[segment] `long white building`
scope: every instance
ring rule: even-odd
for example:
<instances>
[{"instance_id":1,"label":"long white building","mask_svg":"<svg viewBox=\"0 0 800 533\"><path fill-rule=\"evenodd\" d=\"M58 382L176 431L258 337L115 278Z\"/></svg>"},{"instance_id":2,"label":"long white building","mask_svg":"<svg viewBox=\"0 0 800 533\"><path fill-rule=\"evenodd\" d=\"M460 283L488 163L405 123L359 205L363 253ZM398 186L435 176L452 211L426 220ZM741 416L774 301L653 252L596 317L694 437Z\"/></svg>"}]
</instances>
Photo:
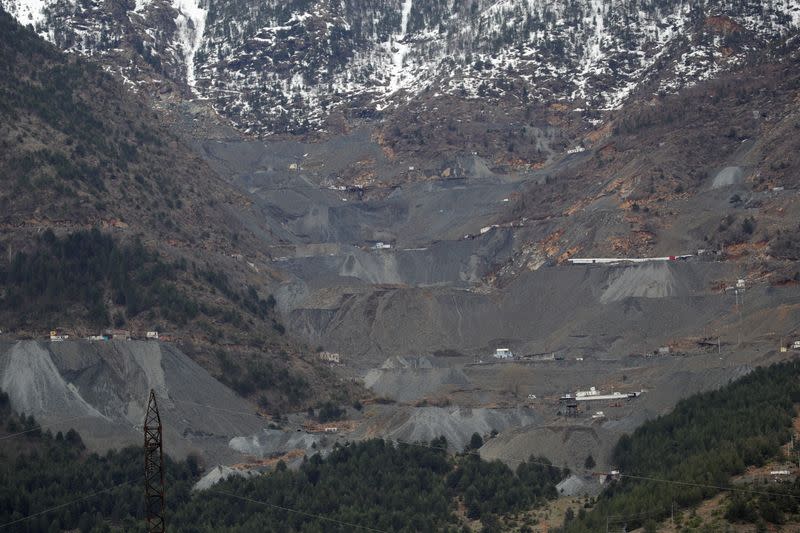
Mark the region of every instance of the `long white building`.
<instances>
[{"instance_id":1,"label":"long white building","mask_svg":"<svg viewBox=\"0 0 800 533\"><path fill-rule=\"evenodd\" d=\"M639 258L571 258L567 260L571 264L605 264L628 263L639 263L667 261L685 260L694 256L690 255L667 256L661 257Z\"/></svg>"}]
</instances>

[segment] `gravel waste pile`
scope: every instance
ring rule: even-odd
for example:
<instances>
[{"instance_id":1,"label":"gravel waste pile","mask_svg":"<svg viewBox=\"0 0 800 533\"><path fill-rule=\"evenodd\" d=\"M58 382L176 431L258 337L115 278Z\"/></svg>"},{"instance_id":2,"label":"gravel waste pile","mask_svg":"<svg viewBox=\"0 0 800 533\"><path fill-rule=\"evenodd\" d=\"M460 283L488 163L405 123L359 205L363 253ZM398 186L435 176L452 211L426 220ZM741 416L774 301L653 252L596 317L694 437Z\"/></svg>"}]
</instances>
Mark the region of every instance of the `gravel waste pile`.
<instances>
[{"instance_id":1,"label":"gravel waste pile","mask_svg":"<svg viewBox=\"0 0 800 533\"><path fill-rule=\"evenodd\" d=\"M602 491L602 487L597 478L592 476L572 474L557 485L556 489L561 496L581 496L585 495L594 496L598 495Z\"/></svg>"},{"instance_id":2,"label":"gravel waste pile","mask_svg":"<svg viewBox=\"0 0 800 533\"><path fill-rule=\"evenodd\" d=\"M743 181L744 175L743 168L736 166L730 166L722 169L714 176L712 183L712 190L739 184Z\"/></svg>"},{"instance_id":3,"label":"gravel waste pile","mask_svg":"<svg viewBox=\"0 0 800 533\"><path fill-rule=\"evenodd\" d=\"M527 460L530 455L543 455L556 465L582 469L585 458L591 453L601 469L606 467L605 459L609 454L619 435L612 434L600 424L590 424L587 420L583 424L565 421L560 423L556 422L550 424L516 429L503 433L485 443L480 450L481 457L488 460L499 459L514 467L518 461Z\"/></svg>"},{"instance_id":4,"label":"gravel waste pile","mask_svg":"<svg viewBox=\"0 0 800 533\"><path fill-rule=\"evenodd\" d=\"M381 367L369 370L364 377L364 385L378 396L405 403L428 399L434 400L443 396L452 391L472 388L472 384L461 368L441 366L430 358L425 356L415 357L405 357L399 356L387 359Z\"/></svg>"},{"instance_id":5,"label":"gravel waste pile","mask_svg":"<svg viewBox=\"0 0 800 533\"><path fill-rule=\"evenodd\" d=\"M322 441L330 440L330 436L323 434L312 434L304 431L290 432L272 429L265 429L253 435L235 437L228 442L231 448L249 456L264 458L294 450L301 450L311 455L319 448L323 447L326 443Z\"/></svg>"},{"instance_id":6,"label":"gravel waste pile","mask_svg":"<svg viewBox=\"0 0 800 533\"><path fill-rule=\"evenodd\" d=\"M193 486L193 490L205 490L210 488L220 482L233 477L238 477L247 478L257 476L258 472L254 470L241 469L218 465L212 468Z\"/></svg>"},{"instance_id":7,"label":"gravel waste pile","mask_svg":"<svg viewBox=\"0 0 800 533\"><path fill-rule=\"evenodd\" d=\"M329 299L325 309L297 308L286 314L287 328L315 343L348 356L349 364L366 370L377 367L390 355L430 355L444 349L487 360L497 347L506 347L521 354L565 350L581 356L604 355L614 357L656 348L676 337L695 335L704 325L725 317L733 319L730 310L732 302L713 288L723 279L732 284L738 275L729 264L682 261L631 266L569 266L545 268L525 273L509 285L489 294L452 288L407 288L385 287L371 291L343 291L339 302ZM796 298L797 290L791 288L767 295L768 287L758 287L748 293L748 313L760 308L773 309L783 301Z\"/></svg>"},{"instance_id":8,"label":"gravel waste pile","mask_svg":"<svg viewBox=\"0 0 800 533\"><path fill-rule=\"evenodd\" d=\"M98 451L129 445L141 445L142 427L149 390L155 391L164 428L164 451L175 458L192 452L200 453L211 463L239 460L242 455L227 445L232 437L256 433L265 423L257 417L252 406L218 381L174 346L153 341L108 341L104 342L70 341L60 342L21 341L0 345L0 385L9 395L13 409L33 416L46 428L55 432L76 428L90 449Z\"/></svg>"},{"instance_id":9,"label":"gravel waste pile","mask_svg":"<svg viewBox=\"0 0 800 533\"><path fill-rule=\"evenodd\" d=\"M627 298L664 298L679 295L678 282L668 263L664 262L641 265L611 272L608 285L598 300L604 304L623 300Z\"/></svg>"},{"instance_id":10,"label":"gravel waste pile","mask_svg":"<svg viewBox=\"0 0 800 533\"><path fill-rule=\"evenodd\" d=\"M715 389L752 371L753 366L732 361L720 360L716 354L688 358L670 357L652 360L640 360L639 366L620 367L605 371L594 369L594 381L588 375L590 368L582 372L576 368L573 373L584 378L586 384L599 383L627 374L627 381L624 385L617 382L623 391L645 390L636 400L619 402L597 401L579 406L582 412L578 418L554 417L557 407L539 404L543 414L549 413L548 423L512 428L485 443L480 452L484 458L502 460L513 466L518 461L526 459L532 454L545 456L557 465L565 465L577 471L583 470L584 459L591 453L601 471L615 467L610 462L611 452L619 437L634 430L646 421L670 412L679 400L704 391ZM591 419L588 414L603 410L605 418ZM545 377L560 379L556 373L548 372Z\"/></svg>"},{"instance_id":11,"label":"gravel waste pile","mask_svg":"<svg viewBox=\"0 0 800 533\"><path fill-rule=\"evenodd\" d=\"M541 416L529 409L523 407L502 409L453 407L422 407L386 406L390 408L380 410L354 432L353 437L360 438L381 437L396 440L414 442L421 441L428 442L441 436L446 438L449 446L454 450L463 450L473 433L477 433L487 438L493 431L502 432L514 427L518 427L541 423Z\"/></svg>"},{"instance_id":12,"label":"gravel waste pile","mask_svg":"<svg viewBox=\"0 0 800 533\"><path fill-rule=\"evenodd\" d=\"M452 390L458 390L471 387L470 381L461 369L455 368L433 368L425 369L386 370L374 369L368 372L364 381L365 385L377 395L400 402L411 402L444 394Z\"/></svg>"},{"instance_id":13,"label":"gravel waste pile","mask_svg":"<svg viewBox=\"0 0 800 533\"><path fill-rule=\"evenodd\" d=\"M110 421L108 417L96 409L82 397L74 384L65 380L55 363L50 351L42 344L34 342L20 342L14 344L5 352L0 360L0 387L9 394L12 405L17 411L38 417L77 417L96 418L102 421Z\"/></svg>"}]
</instances>

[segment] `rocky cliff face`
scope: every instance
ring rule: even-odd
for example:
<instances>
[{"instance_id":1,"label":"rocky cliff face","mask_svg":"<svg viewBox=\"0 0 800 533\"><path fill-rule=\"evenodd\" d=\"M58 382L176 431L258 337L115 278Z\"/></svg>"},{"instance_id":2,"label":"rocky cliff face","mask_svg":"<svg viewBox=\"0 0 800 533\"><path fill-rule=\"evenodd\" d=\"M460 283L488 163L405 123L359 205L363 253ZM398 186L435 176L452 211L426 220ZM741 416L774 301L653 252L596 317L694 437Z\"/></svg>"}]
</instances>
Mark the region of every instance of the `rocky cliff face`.
<instances>
[{"instance_id":1,"label":"rocky cliff face","mask_svg":"<svg viewBox=\"0 0 800 533\"><path fill-rule=\"evenodd\" d=\"M0 5L60 47L99 58L137 87L165 90L174 83L185 91L207 99L242 130L256 134L318 131L335 127L343 118L352 120L384 114L400 104L416 107L429 98L445 95L477 101L512 98L524 104L561 103L582 112L583 120L594 123L602 119L603 111L618 107L637 91L672 92L742 63L749 54L787 43L800 24L800 3L795 0L770 1L602 1L476 0L323 0L233 0L107 0L1 0Z\"/></svg>"}]
</instances>

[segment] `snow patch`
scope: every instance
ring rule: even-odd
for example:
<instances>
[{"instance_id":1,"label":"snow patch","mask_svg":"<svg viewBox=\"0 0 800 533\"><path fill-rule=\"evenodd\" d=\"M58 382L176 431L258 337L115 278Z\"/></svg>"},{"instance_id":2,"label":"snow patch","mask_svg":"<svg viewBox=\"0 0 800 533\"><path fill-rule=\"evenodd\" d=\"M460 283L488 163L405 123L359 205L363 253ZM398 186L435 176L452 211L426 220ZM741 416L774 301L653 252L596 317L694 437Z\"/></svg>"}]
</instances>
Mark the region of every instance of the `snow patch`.
<instances>
[{"instance_id":1,"label":"snow patch","mask_svg":"<svg viewBox=\"0 0 800 533\"><path fill-rule=\"evenodd\" d=\"M47 0L13 0L10 2L0 2L7 11L19 22L24 25L31 24L35 27L45 21L45 8L48 7Z\"/></svg>"},{"instance_id":2,"label":"snow patch","mask_svg":"<svg viewBox=\"0 0 800 533\"><path fill-rule=\"evenodd\" d=\"M175 20L178 32L178 40L183 52L187 74L187 84L194 90L196 83L195 64L194 60L196 53L202 44L208 10L201 7L199 0L174 0L173 7L179 12Z\"/></svg>"},{"instance_id":3,"label":"snow patch","mask_svg":"<svg viewBox=\"0 0 800 533\"><path fill-rule=\"evenodd\" d=\"M133 11L138 14L143 12L147 6L148 7L152 2L152 0L135 0L135 6Z\"/></svg>"},{"instance_id":4,"label":"snow patch","mask_svg":"<svg viewBox=\"0 0 800 533\"><path fill-rule=\"evenodd\" d=\"M404 62L410 47L406 42L409 17L412 8L413 0L404 0L401 13L401 24L400 33L393 35L389 45L392 54L389 87L389 92L393 93L401 88L401 81L406 73L404 69Z\"/></svg>"},{"instance_id":5,"label":"snow patch","mask_svg":"<svg viewBox=\"0 0 800 533\"><path fill-rule=\"evenodd\" d=\"M165 31L154 17L154 0L134 0L128 15L132 16L148 51L164 63L186 69L186 81L196 96L210 98L215 108L243 130L264 135L299 127L321 131L331 110L351 102L379 110L416 98L424 91L464 98L516 98L524 85L527 100L573 103L594 111L619 108L636 90L657 79L656 94L675 92L740 64L751 51L747 46L726 48L726 39L719 35L696 40L695 2L632 3L621 0L579 0L570 3L551 0L472 0L468 3L448 1L449 10L426 12L419 25L413 23L423 4L409 0L366 3L358 9L345 9L341 2L302 2L296 6L281 0L266 0L227 7L210 4L210 0L167 0L176 10L176 32ZM41 35L73 52L115 60L123 54L113 41L125 38L118 27L109 24L106 3L68 0L69 10L55 0L0 0L0 4L24 24L35 23ZM785 38L800 26L800 0L776 0L769 2L711 2L707 13L730 18L760 43ZM112 67L131 88L142 82L142 75L134 63ZM595 123L602 119L586 115L585 121Z\"/></svg>"}]
</instances>

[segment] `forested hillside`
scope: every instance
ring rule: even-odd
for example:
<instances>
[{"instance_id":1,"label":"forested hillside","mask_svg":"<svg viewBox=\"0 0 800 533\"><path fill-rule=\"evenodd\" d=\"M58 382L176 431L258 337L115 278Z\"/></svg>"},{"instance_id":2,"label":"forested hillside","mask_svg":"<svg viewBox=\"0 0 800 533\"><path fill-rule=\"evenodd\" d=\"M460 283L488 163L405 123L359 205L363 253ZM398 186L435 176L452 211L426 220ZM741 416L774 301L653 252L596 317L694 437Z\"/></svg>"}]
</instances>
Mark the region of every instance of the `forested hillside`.
<instances>
[{"instance_id":1,"label":"forested hillside","mask_svg":"<svg viewBox=\"0 0 800 533\"><path fill-rule=\"evenodd\" d=\"M22 28L5 13L0 13L0 146L0 224L15 231L4 232L0 245L6 263L0 270L8 273L3 281L10 285L4 300L25 298L23 312L14 317L15 327L47 329L48 323L29 324L26 307L38 312L43 304L51 312L65 292L67 305L74 303L76 294L96 305L107 301L126 306L132 319L139 311L133 291L139 290L130 276L148 264L154 268L146 275L152 282L176 276L167 263L185 268L188 260L202 270L217 269L209 260L247 246L233 243L251 236L243 233L234 239L237 225L233 219L224 224L225 203L244 202L237 192L225 184L171 135L157 125L145 102L131 95L121 85L95 65L78 58L68 58L27 29ZM116 269L113 298L101 298L104 289L100 277L110 277L109 269ZM59 317L57 324L67 327L81 326L82 314L75 317ZM165 325L186 324L186 312L165 318ZM218 249L203 256L194 256L193 248ZM91 322L101 326L108 321L96 315ZM131 297L129 303L123 293L127 291Z\"/></svg>"},{"instance_id":2,"label":"forested hillside","mask_svg":"<svg viewBox=\"0 0 800 533\"><path fill-rule=\"evenodd\" d=\"M12 531L49 532L78 530L82 533L116 530L143 531L143 461L141 448L130 448L101 455L86 452L80 436L74 430L55 434L41 431L32 417L18 416L11 411L8 396L0 391L0 526ZM197 463L193 460L177 463L165 457L165 475L169 488L166 505L174 506L187 498L192 484L198 474ZM58 509L41 513L53 507Z\"/></svg>"},{"instance_id":3,"label":"forested hillside","mask_svg":"<svg viewBox=\"0 0 800 533\"><path fill-rule=\"evenodd\" d=\"M336 447L328 457L313 456L296 471L288 470L281 462L272 473L246 480L233 479L201 492L190 492L191 485L197 480L201 470L193 456L178 464L166 458L167 522L170 531L302 531L307 532L352 531L359 526L386 531L461 531L464 524L479 520L488 527L483 531L501 531L499 518L542 505L547 500L556 497L555 485L565 474L542 459L520 465L515 472L498 461L488 463L473 455L453 458L447 455L445 440L439 439L427 445L395 445L378 439ZM42 433L32 418L13 416L4 393L0 400L0 526L11 524L19 530L35 532L78 530L84 533L114 530L143 531L142 450L130 448L100 456L86 452L77 433L58 434ZM466 508L466 517L457 511Z\"/></svg>"},{"instance_id":4,"label":"forested hillside","mask_svg":"<svg viewBox=\"0 0 800 533\"><path fill-rule=\"evenodd\" d=\"M163 127L147 100L134 93L92 61L64 54L0 10L0 229L0 317L3 333L39 339L57 326L73 337L95 334L110 326L131 330L141 336L145 330L156 329L176 341L188 341L184 350L214 373L221 375L267 407L281 409L307 401L314 391L322 392L331 376L303 358L304 348L287 336L274 310L273 275L263 249L272 240L270 230L249 211L249 200L219 177L190 148ZM350 390L346 387L338 393L346 400ZM260 368L260 375L254 378L252 368Z\"/></svg>"},{"instance_id":5,"label":"forested hillside","mask_svg":"<svg viewBox=\"0 0 800 533\"><path fill-rule=\"evenodd\" d=\"M186 262L171 264L164 263L157 255L147 251L139 240L127 245L119 245L112 237L97 230L76 232L60 239L48 228L39 239L40 246L30 253L18 252L8 266L0 265L0 285L5 286L5 293L0 300L6 326L13 329L34 320L47 323L63 322L62 311L67 308L85 316L87 321L99 328L111 326L112 320L106 301L109 295L113 305L121 309L113 315L114 326L124 326L127 317L132 318L146 310L154 324L161 320L181 325L198 314L197 303L186 298L175 286L176 270L187 270Z\"/></svg>"},{"instance_id":6,"label":"forested hillside","mask_svg":"<svg viewBox=\"0 0 800 533\"><path fill-rule=\"evenodd\" d=\"M357 525L388 531L457 531L482 524L483 531L504 531L514 527L531 527L514 518L556 496L555 485L566 473L543 458L533 458L512 470L498 461L486 463L474 454L446 455L446 442L439 438L428 444L392 444L378 439L336 447L328 457L312 456L296 472L279 463L273 473L248 479L234 478L200 493L190 493L189 487L201 472L194 459L179 464L167 461L169 525L175 531L351 531ZM790 429L800 397L800 362L795 361L761 369L717 391L700 394L679 403L674 412L650 422L619 441L613 456L623 475L563 526L566 532L595 532L604 529L607 519L629 529L646 525L650 531L674 509L687 509L728 488L735 488L723 512L730 522L781 523L798 518L800 482L754 487L747 484L731 485L731 477L743 472L748 465L759 465L780 456L780 447L790 439ZM25 522L36 532L59 527L89 531L123 527L134 530L141 521L137 484L141 482L140 450L133 448L99 457L85 453L75 432L53 436L37 429L32 419L11 415L5 395L0 398L2 446L0 508L2 524L86 496L85 500Z\"/></svg>"},{"instance_id":7,"label":"forested hillside","mask_svg":"<svg viewBox=\"0 0 800 533\"><path fill-rule=\"evenodd\" d=\"M731 486L731 477L743 473L747 466L759 466L780 455L782 445L790 441L800 395L800 361L795 361L757 369L747 376L717 391L700 394L679 402L673 412L646 423L630 435L622 437L613 452L613 461L623 475L621 481L613 484L600 496L590 512L565 525L566 532L595 532L604 528L608 517L631 528L640 527L650 520L656 522L670 516L673 505L679 509L691 507ZM792 497L772 497L765 493L797 493L798 485L793 487L772 486L756 488L761 494L755 507L749 502L754 498L746 492L735 496L730 511L732 520L759 519L759 509L767 509L760 517L770 521L782 513L798 514L800 501ZM771 513L771 507L779 507L780 513ZM739 485L735 490L748 489Z\"/></svg>"}]
</instances>

